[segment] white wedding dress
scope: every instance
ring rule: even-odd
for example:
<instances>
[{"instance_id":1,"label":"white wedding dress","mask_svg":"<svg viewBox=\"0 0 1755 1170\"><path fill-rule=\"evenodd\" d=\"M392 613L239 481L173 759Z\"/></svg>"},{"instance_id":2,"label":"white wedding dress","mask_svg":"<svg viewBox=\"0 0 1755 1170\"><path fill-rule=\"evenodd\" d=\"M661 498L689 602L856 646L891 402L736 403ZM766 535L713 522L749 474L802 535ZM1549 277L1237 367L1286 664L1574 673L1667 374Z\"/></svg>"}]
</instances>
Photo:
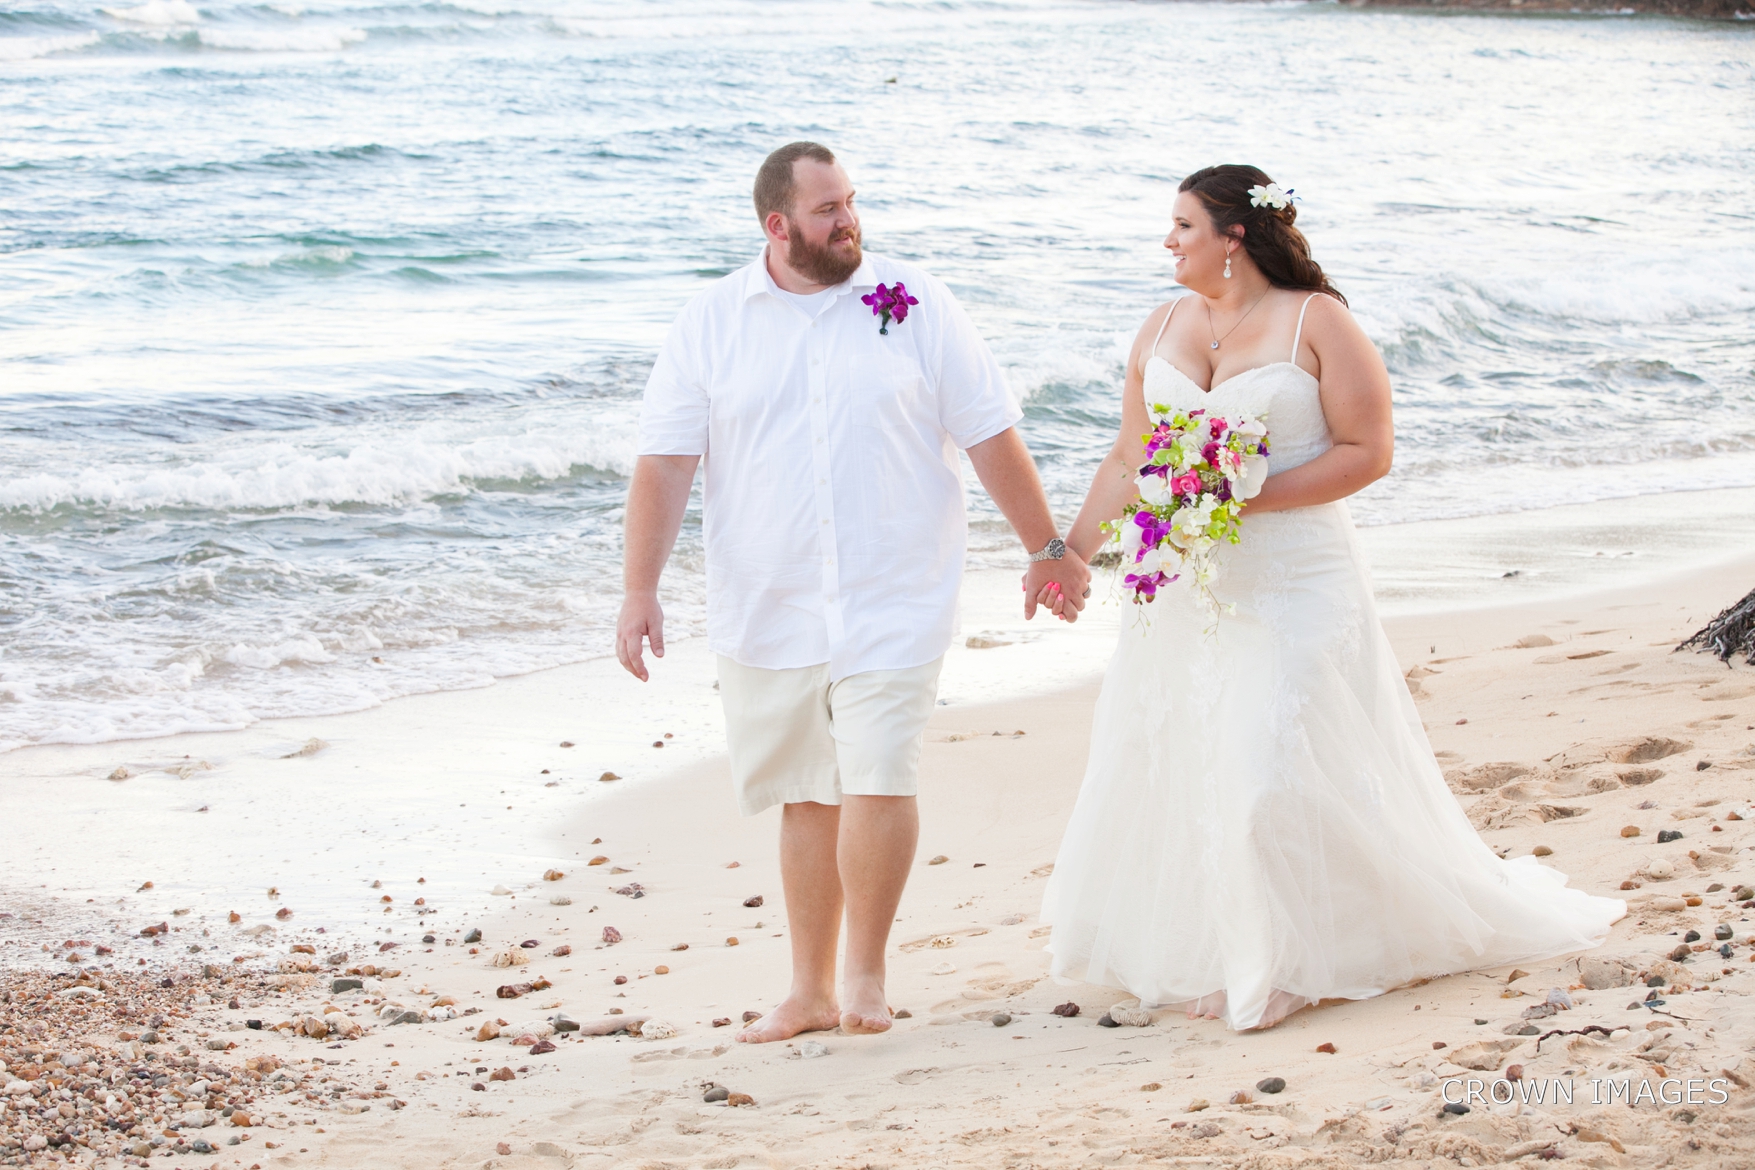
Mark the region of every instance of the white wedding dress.
<instances>
[{"instance_id":1,"label":"white wedding dress","mask_svg":"<svg viewBox=\"0 0 1755 1170\"><path fill-rule=\"evenodd\" d=\"M1214 594L1234 607L1208 636L1211 620L1182 581L1161 589L1153 602L1128 613L1096 707L1088 768L1044 898L1043 921L1052 925L1052 972L1058 977L1125 989L1149 1006L1177 1005L1224 1018L1234 1030L1262 1026L1321 998L1367 998L1420 978L1547 957L1599 945L1625 904L1566 888L1566 876L1527 857L1503 862L1478 838L1445 783L1375 610L1368 571L1344 502L1244 517L1242 544L1224 548ZM1144 371L1147 402L1263 417L1270 434L1270 474L1306 463L1332 446L1314 377L1290 360L1251 369L1204 392L1168 361L1153 355Z\"/></svg>"}]
</instances>

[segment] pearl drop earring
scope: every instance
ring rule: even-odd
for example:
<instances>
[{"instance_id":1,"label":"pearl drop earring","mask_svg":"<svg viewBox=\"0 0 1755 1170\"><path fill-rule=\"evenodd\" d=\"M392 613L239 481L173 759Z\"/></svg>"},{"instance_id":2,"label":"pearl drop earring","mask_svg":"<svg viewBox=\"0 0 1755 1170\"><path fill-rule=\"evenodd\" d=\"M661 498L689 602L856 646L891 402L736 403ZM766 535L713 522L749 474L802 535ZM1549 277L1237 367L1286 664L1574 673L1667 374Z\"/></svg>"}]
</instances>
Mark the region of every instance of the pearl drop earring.
<instances>
[{"instance_id":1,"label":"pearl drop earring","mask_svg":"<svg viewBox=\"0 0 1755 1170\"><path fill-rule=\"evenodd\" d=\"M1231 255L1228 250L1227 252L1223 274L1223 278L1228 280L1232 278L1231 263Z\"/></svg>"}]
</instances>

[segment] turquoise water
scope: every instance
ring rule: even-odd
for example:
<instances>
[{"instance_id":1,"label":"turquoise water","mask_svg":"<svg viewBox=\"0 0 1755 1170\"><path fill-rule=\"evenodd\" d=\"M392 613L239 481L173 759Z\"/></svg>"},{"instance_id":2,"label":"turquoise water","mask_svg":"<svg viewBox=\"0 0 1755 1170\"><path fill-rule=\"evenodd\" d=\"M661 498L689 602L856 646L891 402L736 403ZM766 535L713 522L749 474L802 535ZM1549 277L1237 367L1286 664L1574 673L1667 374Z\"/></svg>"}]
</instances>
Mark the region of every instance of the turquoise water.
<instances>
[{"instance_id":1,"label":"turquoise water","mask_svg":"<svg viewBox=\"0 0 1755 1170\"><path fill-rule=\"evenodd\" d=\"M640 386L668 322L690 294L753 257L760 243L747 189L765 151L801 135L833 144L860 185L868 247L920 260L953 284L1010 372L1056 506L1069 518L1117 422L1120 363L1139 319L1173 290L1160 242L1176 180L1210 161L1254 161L1302 196L1301 223L1391 366L1398 394L1399 463L1354 509L1373 525L1755 482L1755 28L1641 18L1432 17L1301 4L805 3L206 4L151 0L143 4L9 3L0 17L0 747L133 737L359 707L604 653L617 597L620 512ZM699 549L692 520L669 580L678 630L699 622ZM976 498L978 562L1012 556L985 499Z\"/></svg>"}]
</instances>

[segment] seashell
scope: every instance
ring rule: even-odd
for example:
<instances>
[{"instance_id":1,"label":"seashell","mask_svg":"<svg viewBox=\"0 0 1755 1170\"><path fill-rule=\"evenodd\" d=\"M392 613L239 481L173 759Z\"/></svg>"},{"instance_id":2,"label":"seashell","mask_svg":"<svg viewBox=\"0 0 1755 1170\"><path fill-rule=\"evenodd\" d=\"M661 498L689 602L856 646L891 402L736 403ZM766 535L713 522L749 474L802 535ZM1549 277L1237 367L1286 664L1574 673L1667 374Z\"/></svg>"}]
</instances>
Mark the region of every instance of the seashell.
<instances>
[{"instance_id":1,"label":"seashell","mask_svg":"<svg viewBox=\"0 0 1755 1170\"><path fill-rule=\"evenodd\" d=\"M492 966L496 968L505 968L526 965L530 962L529 956L525 954L522 948L515 948L498 952L493 957Z\"/></svg>"}]
</instances>

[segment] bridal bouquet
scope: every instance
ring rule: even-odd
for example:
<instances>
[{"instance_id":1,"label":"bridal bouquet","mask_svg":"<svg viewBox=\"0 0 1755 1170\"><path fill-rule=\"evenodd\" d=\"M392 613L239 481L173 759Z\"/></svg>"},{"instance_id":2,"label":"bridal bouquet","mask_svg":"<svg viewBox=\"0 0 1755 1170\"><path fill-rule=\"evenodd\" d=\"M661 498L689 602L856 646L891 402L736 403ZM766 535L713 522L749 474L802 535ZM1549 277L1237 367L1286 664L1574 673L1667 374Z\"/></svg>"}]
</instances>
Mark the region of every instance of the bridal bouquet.
<instances>
[{"instance_id":1,"label":"bridal bouquet","mask_svg":"<svg viewBox=\"0 0 1755 1170\"><path fill-rule=\"evenodd\" d=\"M1148 460L1136 480L1140 502L1129 505L1121 520L1103 526L1119 544L1128 588L1136 604L1153 601L1159 589L1187 575L1214 617L1220 608L1209 587L1219 574L1214 552L1221 543L1238 544L1244 503L1258 493L1267 474L1268 434L1262 420L1242 414L1231 420L1199 409L1185 412L1154 404L1151 408L1153 430L1143 437Z\"/></svg>"}]
</instances>

